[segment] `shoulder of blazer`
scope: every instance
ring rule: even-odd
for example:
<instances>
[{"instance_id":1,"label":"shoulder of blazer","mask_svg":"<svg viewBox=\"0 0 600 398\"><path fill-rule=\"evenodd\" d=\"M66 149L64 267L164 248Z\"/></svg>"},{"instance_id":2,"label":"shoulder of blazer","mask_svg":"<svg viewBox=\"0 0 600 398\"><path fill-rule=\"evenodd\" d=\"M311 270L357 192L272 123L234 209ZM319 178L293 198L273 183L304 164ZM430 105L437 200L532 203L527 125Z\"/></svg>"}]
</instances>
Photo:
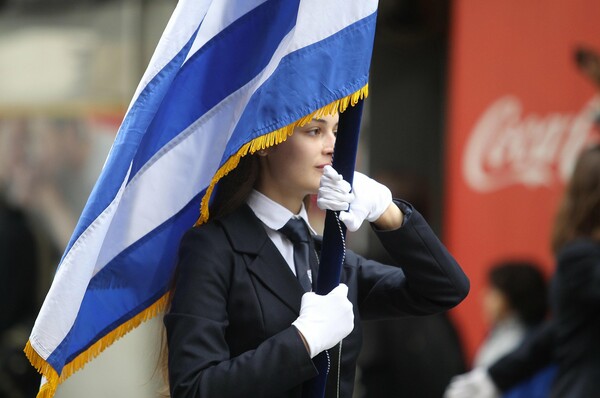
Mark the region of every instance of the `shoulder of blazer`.
<instances>
[{"instance_id":1,"label":"shoulder of blazer","mask_svg":"<svg viewBox=\"0 0 600 398\"><path fill-rule=\"evenodd\" d=\"M215 220L214 222L222 227L231 245L234 250L240 252L257 254L269 239L269 238L261 222L245 203L233 212L225 216Z\"/></svg>"},{"instance_id":2,"label":"shoulder of blazer","mask_svg":"<svg viewBox=\"0 0 600 398\"><path fill-rule=\"evenodd\" d=\"M558 251L557 256L558 265L567 264L571 265L571 264L579 262L584 262L591 258L600 261L600 242L587 238L578 238L566 244Z\"/></svg>"}]
</instances>

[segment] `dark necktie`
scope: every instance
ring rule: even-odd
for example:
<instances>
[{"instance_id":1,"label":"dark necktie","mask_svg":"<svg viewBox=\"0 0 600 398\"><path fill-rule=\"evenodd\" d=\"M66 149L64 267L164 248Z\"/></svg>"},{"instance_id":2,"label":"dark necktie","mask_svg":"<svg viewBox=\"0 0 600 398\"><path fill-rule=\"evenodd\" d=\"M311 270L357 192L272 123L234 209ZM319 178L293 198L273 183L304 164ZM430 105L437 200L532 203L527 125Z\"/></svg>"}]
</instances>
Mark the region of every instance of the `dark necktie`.
<instances>
[{"instance_id":1,"label":"dark necktie","mask_svg":"<svg viewBox=\"0 0 600 398\"><path fill-rule=\"evenodd\" d=\"M310 261L311 255L310 234L307 226L303 219L299 218L291 218L279 231L285 235L293 244L294 252L293 257L297 277L305 292L311 291L311 281L308 274L310 270Z\"/></svg>"}]
</instances>

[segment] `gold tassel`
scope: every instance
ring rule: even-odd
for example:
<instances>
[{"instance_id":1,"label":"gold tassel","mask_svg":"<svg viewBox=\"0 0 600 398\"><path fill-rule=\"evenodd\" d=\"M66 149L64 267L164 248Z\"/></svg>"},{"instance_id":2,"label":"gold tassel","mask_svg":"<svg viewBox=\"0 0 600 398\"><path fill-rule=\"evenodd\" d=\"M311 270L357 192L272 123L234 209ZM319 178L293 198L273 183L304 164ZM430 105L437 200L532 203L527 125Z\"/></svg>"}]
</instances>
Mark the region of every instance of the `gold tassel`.
<instances>
[{"instance_id":1,"label":"gold tassel","mask_svg":"<svg viewBox=\"0 0 600 398\"><path fill-rule=\"evenodd\" d=\"M54 396L57 386L52 384L48 381L48 382L41 386L40 390L37 395L36 398L51 398Z\"/></svg>"},{"instance_id":2,"label":"gold tassel","mask_svg":"<svg viewBox=\"0 0 600 398\"><path fill-rule=\"evenodd\" d=\"M295 122L269 133L256 138L245 144L220 167L213 177L201 201L200 214L195 226L201 225L208 221L209 217L209 211L208 204L213 191L218 181L238 166L240 159L249 153L252 154L259 150L274 146L286 141L287 137L292 135L294 128L302 126L309 122L314 118L318 119L323 116L345 111L349 105L355 106L360 99L365 99L368 95L368 83L359 90L345 97L335 101L301 118Z\"/></svg>"},{"instance_id":3,"label":"gold tassel","mask_svg":"<svg viewBox=\"0 0 600 398\"><path fill-rule=\"evenodd\" d=\"M32 347L30 341L27 341L24 352L30 362L35 369L46 378L46 383L42 385L36 397L39 398L52 398L57 388L59 377L57 373Z\"/></svg>"},{"instance_id":4,"label":"gold tassel","mask_svg":"<svg viewBox=\"0 0 600 398\"><path fill-rule=\"evenodd\" d=\"M26 356L37 371L47 379L47 383L43 385L38 393L37 398L49 398L53 397L59 384L60 384L74 373L82 368L90 361L96 357L108 347L129 332L137 327L142 323L154 317L165 310L168 302L168 292L161 297L161 298L144 310L126 322L116 328L92 345L63 367L60 377L53 367L44 360L34 349L29 340L26 344L24 351Z\"/></svg>"}]
</instances>

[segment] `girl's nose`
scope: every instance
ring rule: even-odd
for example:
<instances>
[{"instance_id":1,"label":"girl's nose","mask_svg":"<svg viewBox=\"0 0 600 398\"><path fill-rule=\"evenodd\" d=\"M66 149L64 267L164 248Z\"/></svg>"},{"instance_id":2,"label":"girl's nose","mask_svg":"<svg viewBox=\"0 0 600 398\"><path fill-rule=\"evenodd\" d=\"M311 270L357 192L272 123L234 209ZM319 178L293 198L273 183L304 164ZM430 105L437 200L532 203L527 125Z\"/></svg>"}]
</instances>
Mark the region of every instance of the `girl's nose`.
<instances>
[{"instance_id":1,"label":"girl's nose","mask_svg":"<svg viewBox=\"0 0 600 398\"><path fill-rule=\"evenodd\" d=\"M333 152L335 144L336 139L336 135L333 131L329 131L325 134L324 143L324 148L327 153L332 152Z\"/></svg>"}]
</instances>

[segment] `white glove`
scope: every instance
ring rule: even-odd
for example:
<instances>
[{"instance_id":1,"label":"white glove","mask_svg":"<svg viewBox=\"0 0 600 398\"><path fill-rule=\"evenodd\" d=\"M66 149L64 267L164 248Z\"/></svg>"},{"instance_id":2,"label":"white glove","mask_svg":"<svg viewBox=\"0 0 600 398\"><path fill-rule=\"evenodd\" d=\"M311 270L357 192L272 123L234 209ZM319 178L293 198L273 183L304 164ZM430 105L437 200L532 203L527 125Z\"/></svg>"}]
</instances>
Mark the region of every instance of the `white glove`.
<instances>
[{"instance_id":1,"label":"white glove","mask_svg":"<svg viewBox=\"0 0 600 398\"><path fill-rule=\"evenodd\" d=\"M325 166L318 194L317 203L318 207L325 210L342 210L339 215L340 220L345 224L348 230L355 231L359 228L365 219L370 222L376 221L385 211L392 202L392 198L391 191L385 186L359 172L354 173L353 189L354 198L348 195L350 192L348 183L330 166Z\"/></svg>"},{"instance_id":2,"label":"white glove","mask_svg":"<svg viewBox=\"0 0 600 398\"><path fill-rule=\"evenodd\" d=\"M444 398L499 398L501 393L495 385L485 368L476 368L471 371L461 375L455 376L451 381L444 394Z\"/></svg>"},{"instance_id":3,"label":"white glove","mask_svg":"<svg viewBox=\"0 0 600 398\"><path fill-rule=\"evenodd\" d=\"M342 175L338 173L333 167L328 165L324 167L324 172L320 182L320 187L317 196L317 204L320 209L325 210L344 211L348 210L350 205L355 197L351 191L352 187L348 182L344 180Z\"/></svg>"},{"instance_id":4,"label":"white glove","mask_svg":"<svg viewBox=\"0 0 600 398\"><path fill-rule=\"evenodd\" d=\"M299 317L292 323L303 336L309 347L311 359L321 352L334 346L349 334L353 330L354 324L353 304L347 299L348 289L346 284L341 284L326 295L318 295L313 292L307 292L302 297L300 313Z\"/></svg>"},{"instance_id":5,"label":"white glove","mask_svg":"<svg viewBox=\"0 0 600 398\"><path fill-rule=\"evenodd\" d=\"M353 191L356 199L352 202L348 211L340 213L339 218L346 226L348 230L353 231L357 230L365 219L370 222L376 221L386 210L392 202L392 195L390 190L384 185L358 172L354 172Z\"/></svg>"}]
</instances>

